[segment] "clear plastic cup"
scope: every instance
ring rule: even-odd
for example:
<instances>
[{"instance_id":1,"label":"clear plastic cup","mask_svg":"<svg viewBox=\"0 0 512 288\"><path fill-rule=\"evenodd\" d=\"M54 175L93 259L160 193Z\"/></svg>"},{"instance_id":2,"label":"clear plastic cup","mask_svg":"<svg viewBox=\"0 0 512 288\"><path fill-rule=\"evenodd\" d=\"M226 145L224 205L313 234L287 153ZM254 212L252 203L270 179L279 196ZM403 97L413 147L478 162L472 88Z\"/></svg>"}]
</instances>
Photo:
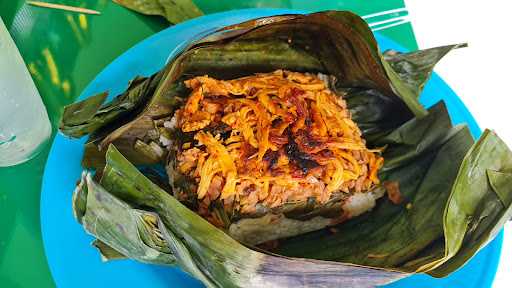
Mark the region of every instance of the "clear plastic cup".
<instances>
[{"instance_id":1,"label":"clear plastic cup","mask_svg":"<svg viewBox=\"0 0 512 288\"><path fill-rule=\"evenodd\" d=\"M18 164L28 160L39 153L51 134L51 127L45 107L21 56L1 18L0 19L0 167L10 166Z\"/></svg>"}]
</instances>

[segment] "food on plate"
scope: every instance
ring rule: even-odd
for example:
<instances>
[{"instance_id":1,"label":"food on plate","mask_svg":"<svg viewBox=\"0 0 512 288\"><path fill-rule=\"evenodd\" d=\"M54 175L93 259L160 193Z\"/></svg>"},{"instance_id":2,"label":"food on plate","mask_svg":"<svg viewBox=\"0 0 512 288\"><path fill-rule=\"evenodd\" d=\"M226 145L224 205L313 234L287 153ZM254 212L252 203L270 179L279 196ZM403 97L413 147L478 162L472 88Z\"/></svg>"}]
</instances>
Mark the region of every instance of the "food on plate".
<instances>
[{"instance_id":1,"label":"food on plate","mask_svg":"<svg viewBox=\"0 0 512 288\"><path fill-rule=\"evenodd\" d=\"M494 132L487 130L475 141L467 125L453 125L444 101L425 108L419 101L419 96L435 65L446 53L463 45L450 45L412 52L380 51L371 31L360 17L347 11L328 11L304 15L295 14L266 17L218 29L190 43L160 71L148 77L136 77L121 95L104 105L108 93L102 93L65 107L60 132L75 138L88 135L83 158L84 173L74 193L73 210L79 223L96 238L94 244L105 259L131 258L143 262L178 266L208 287L341 287L371 287L388 283L417 272L443 278L461 267L480 249L494 238L511 215L512 153Z\"/></svg>"},{"instance_id":2,"label":"food on plate","mask_svg":"<svg viewBox=\"0 0 512 288\"><path fill-rule=\"evenodd\" d=\"M213 224L228 231L231 236L245 243L257 244L334 225L363 213L375 206L375 200L384 195L377 174L384 162L379 149L368 149L357 125L351 118L345 100L328 89L328 84L316 75L278 70L270 73L263 73L230 80L219 80L206 76L198 76L183 82L192 91L186 102L164 126L169 128L168 133L174 136L167 146L174 158L168 167L168 171L176 198L191 207ZM299 212L304 219L306 214L311 214L310 221L296 221L292 215ZM317 212L328 203L329 208L322 212ZM270 224L261 226L257 224L262 221Z\"/></svg>"}]
</instances>

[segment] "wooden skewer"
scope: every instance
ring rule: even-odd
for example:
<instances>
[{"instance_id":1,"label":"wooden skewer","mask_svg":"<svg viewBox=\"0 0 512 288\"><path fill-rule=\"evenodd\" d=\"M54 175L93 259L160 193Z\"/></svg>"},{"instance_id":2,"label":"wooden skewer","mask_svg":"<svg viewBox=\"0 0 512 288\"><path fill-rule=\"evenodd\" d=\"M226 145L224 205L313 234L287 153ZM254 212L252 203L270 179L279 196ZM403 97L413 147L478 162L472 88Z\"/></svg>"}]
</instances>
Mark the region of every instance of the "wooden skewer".
<instances>
[{"instance_id":1,"label":"wooden skewer","mask_svg":"<svg viewBox=\"0 0 512 288\"><path fill-rule=\"evenodd\" d=\"M57 9L74 12L88 14L97 15L102 14L98 11L84 8L65 5L36 1L27 1L27 4L40 7Z\"/></svg>"}]
</instances>

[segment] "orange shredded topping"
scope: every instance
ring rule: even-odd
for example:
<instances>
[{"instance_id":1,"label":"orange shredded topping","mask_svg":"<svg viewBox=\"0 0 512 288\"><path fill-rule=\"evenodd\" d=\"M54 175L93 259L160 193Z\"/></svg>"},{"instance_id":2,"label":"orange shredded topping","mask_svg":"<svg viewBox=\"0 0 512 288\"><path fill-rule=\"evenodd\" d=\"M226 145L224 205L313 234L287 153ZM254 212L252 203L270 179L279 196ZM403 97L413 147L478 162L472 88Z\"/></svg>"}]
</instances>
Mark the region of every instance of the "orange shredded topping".
<instances>
[{"instance_id":1,"label":"orange shredded topping","mask_svg":"<svg viewBox=\"0 0 512 288\"><path fill-rule=\"evenodd\" d=\"M328 201L334 193L364 192L370 190L379 183L377 174L384 161L377 150L368 150L357 125L352 121L344 100L332 92L321 79L314 75L278 70L271 73L260 74L231 80L217 80L204 75L184 82L192 91L184 107L177 111L178 128L185 132L194 133L195 145L182 146L178 154L178 165L180 172L192 177L198 183L197 196L204 206L219 198L229 207L237 206L243 214L255 212L257 203L272 208L291 202L304 201L313 196L320 204ZM208 127L224 127L223 134L212 135Z\"/></svg>"}]
</instances>

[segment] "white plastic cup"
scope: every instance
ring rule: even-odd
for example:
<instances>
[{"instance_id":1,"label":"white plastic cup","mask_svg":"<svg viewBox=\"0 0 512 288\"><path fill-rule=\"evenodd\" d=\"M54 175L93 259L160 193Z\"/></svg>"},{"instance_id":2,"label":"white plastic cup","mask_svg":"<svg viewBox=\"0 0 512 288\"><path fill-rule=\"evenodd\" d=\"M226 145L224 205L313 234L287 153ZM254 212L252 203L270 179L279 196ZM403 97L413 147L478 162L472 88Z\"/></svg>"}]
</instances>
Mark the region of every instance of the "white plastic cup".
<instances>
[{"instance_id":1,"label":"white plastic cup","mask_svg":"<svg viewBox=\"0 0 512 288\"><path fill-rule=\"evenodd\" d=\"M0 19L0 167L12 166L26 161L38 154L42 149L45 143L49 138L51 134L51 127L45 107L30 75L21 56L1 18Z\"/></svg>"}]
</instances>

